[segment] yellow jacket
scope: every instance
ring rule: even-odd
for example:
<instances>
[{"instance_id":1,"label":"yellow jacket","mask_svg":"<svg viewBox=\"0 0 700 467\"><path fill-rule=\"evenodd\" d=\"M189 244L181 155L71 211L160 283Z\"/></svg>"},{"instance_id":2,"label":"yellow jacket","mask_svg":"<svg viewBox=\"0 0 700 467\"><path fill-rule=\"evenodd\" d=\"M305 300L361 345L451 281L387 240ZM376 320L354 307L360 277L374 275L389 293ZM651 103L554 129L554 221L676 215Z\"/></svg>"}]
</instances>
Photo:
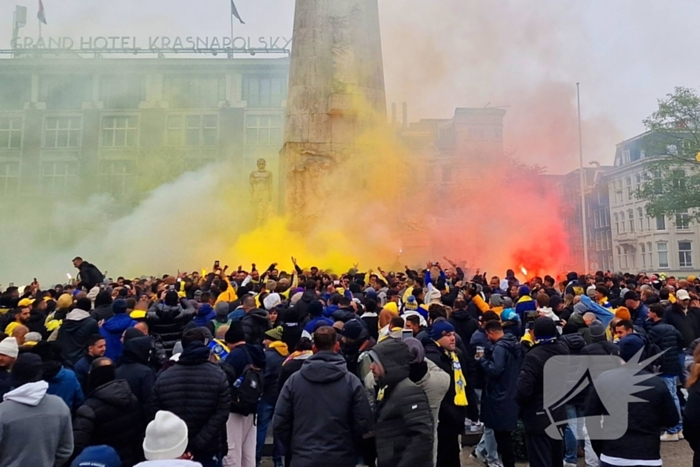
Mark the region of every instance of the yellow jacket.
<instances>
[{"instance_id":1,"label":"yellow jacket","mask_svg":"<svg viewBox=\"0 0 700 467\"><path fill-rule=\"evenodd\" d=\"M226 290L220 293L215 302L215 305L221 302L232 302L237 300L237 295L235 290L232 286L227 277L223 274L223 279L227 284L228 286Z\"/></svg>"}]
</instances>

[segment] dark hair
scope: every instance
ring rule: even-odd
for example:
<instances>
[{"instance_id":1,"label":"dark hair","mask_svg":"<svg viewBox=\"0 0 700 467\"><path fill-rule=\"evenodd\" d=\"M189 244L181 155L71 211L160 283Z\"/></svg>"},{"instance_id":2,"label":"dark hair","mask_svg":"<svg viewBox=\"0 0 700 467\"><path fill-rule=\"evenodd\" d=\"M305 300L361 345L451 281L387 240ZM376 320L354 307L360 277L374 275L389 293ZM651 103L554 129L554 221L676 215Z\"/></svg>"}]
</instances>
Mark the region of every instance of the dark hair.
<instances>
[{"instance_id":1,"label":"dark hair","mask_svg":"<svg viewBox=\"0 0 700 467\"><path fill-rule=\"evenodd\" d=\"M345 307L350 306L351 302L351 301L349 298L342 296L339 303L340 305Z\"/></svg>"},{"instance_id":2,"label":"dark hair","mask_svg":"<svg viewBox=\"0 0 700 467\"><path fill-rule=\"evenodd\" d=\"M665 310L664 306L658 303L650 305L649 307L649 311L653 312L656 316L662 319L663 319Z\"/></svg>"},{"instance_id":3,"label":"dark hair","mask_svg":"<svg viewBox=\"0 0 700 467\"><path fill-rule=\"evenodd\" d=\"M337 342L337 334L336 330L332 327L328 326L321 326L314 332L313 341L314 345L318 351L333 351Z\"/></svg>"},{"instance_id":4,"label":"dark hair","mask_svg":"<svg viewBox=\"0 0 700 467\"><path fill-rule=\"evenodd\" d=\"M397 291L394 289L389 289L386 294L387 299L389 299L399 295Z\"/></svg>"},{"instance_id":5,"label":"dark hair","mask_svg":"<svg viewBox=\"0 0 700 467\"><path fill-rule=\"evenodd\" d=\"M429 306L428 314L431 321L434 321L439 318L447 318L447 313L445 309L442 305L438 304L433 304Z\"/></svg>"},{"instance_id":6,"label":"dark hair","mask_svg":"<svg viewBox=\"0 0 700 467\"><path fill-rule=\"evenodd\" d=\"M485 312L484 312L481 318L482 323L486 323L490 321L500 321L500 317L499 316L496 312L490 310Z\"/></svg>"},{"instance_id":7,"label":"dark hair","mask_svg":"<svg viewBox=\"0 0 700 467\"><path fill-rule=\"evenodd\" d=\"M203 292L200 296L200 301L203 303L208 303L211 299L212 296L210 292Z\"/></svg>"},{"instance_id":8,"label":"dark hair","mask_svg":"<svg viewBox=\"0 0 700 467\"><path fill-rule=\"evenodd\" d=\"M332 296L331 303L333 305L339 305L341 302L342 296L338 294Z\"/></svg>"},{"instance_id":9,"label":"dark hair","mask_svg":"<svg viewBox=\"0 0 700 467\"><path fill-rule=\"evenodd\" d=\"M85 311L90 311L92 308L92 303L89 298L84 297L79 299L78 299L75 305L75 308Z\"/></svg>"},{"instance_id":10,"label":"dark hair","mask_svg":"<svg viewBox=\"0 0 700 467\"><path fill-rule=\"evenodd\" d=\"M545 293L538 293L536 297L537 306L541 308L544 307L548 307L550 303L550 299L548 295Z\"/></svg>"},{"instance_id":11,"label":"dark hair","mask_svg":"<svg viewBox=\"0 0 700 467\"><path fill-rule=\"evenodd\" d=\"M308 351L313 349L313 344L312 340L306 337L302 337L298 342L295 348L295 351Z\"/></svg>"},{"instance_id":12,"label":"dark hair","mask_svg":"<svg viewBox=\"0 0 700 467\"><path fill-rule=\"evenodd\" d=\"M615 324L615 328L619 327L623 327L627 330L633 330L634 328L633 322L630 320L621 320Z\"/></svg>"},{"instance_id":13,"label":"dark hair","mask_svg":"<svg viewBox=\"0 0 700 467\"><path fill-rule=\"evenodd\" d=\"M308 280L305 284L305 289L308 290L315 290L317 285L317 282L314 280Z\"/></svg>"},{"instance_id":14,"label":"dark hair","mask_svg":"<svg viewBox=\"0 0 700 467\"><path fill-rule=\"evenodd\" d=\"M662 300L668 300L670 296L670 293L668 289L666 288L662 288L659 293L659 299Z\"/></svg>"},{"instance_id":15,"label":"dark hair","mask_svg":"<svg viewBox=\"0 0 700 467\"><path fill-rule=\"evenodd\" d=\"M77 261L75 260L83 261L83 260L80 256L76 256L72 261Z\"/></svg>"},{"instance_id":16,"label":"dark hair","mask_svg":"<svg viewBox=\"0 0 700 467\"><path fill-rule=\"evenodd\" d=\"M395 316L397 317L392 317L390 321L390 329L392 329L398 327L403 328L405 324L405 322L403 318L399 316Z\"/></svg>"},{"instance_id":17,"label":"dark hair","mask_svg":"<svg viewBox=\"0 0 700 467\"><path fill-rule=\"evenodd\" d=\"M206 339L206 335L201 328L193 328L185 331L182 337L181 341L183 349L189 346L192 342L198 341L204 343Z\"/></svg>"},{"instance_id":18,"label":"dark hair","mask_svg":"<svg viewBox=\"0 0 700 467\"><path fill-rule=\"evenodd\" d=\"M606 297L608 297L610 293L608 288L604 285L597 285L595 288L596 291Z\"/></svg>"},{"instance_id":19,"label":"dark hair","mask_svg":"<svg viewBox=\"0 0 700 467\"><path fill-rule=\"evenodd\" d=\"M460 309L465 309L467 305L466 301L460 298L459 298L455 300L453 304L454 309L457 309L462 310Z\"/></svg>"},{"instance_id":20,"label":"dark hair","mask_svg":"<svg viewBox=\"0 0 700 467\"><path fill-rule=\"evenodd\" d=\"M377 302L373 299L367 299L365 303L365 311L368 312L375 312L377 308Z\"/></svg>"},{"instance_id":21,"label":"dark hair","mask_svg":"<svg viewBox=\"0 0 700 467\"><path fill-rule=\"evenodd\" d=\"M484 330L487 332L492 332L494 331L503 332L503 330L502 326L500 322L495 320L491 320L486 322L484 326Z\"/></svg>"},{"instance_id":22,"label":"dark hair","mask_svg":"<svg viewBox=\"0 0 700 467\"><path fill-rule=\"evenodd\" d=\"M409 322L416 325L420 325L420 319L419 315L411 314L406 317L406 322Z\"/></svg>"},{"instance_id":23,"label":"dark hair","mask_svg":"<svg viewBox=\"0 0 700 467\"><path fill-rule=\"evenodd\" d=\"M87 342L88 347L93 346L98 342L101 340L106 340L104 339L106 338L99 334L93 334L88 337Z\"/></svg>"},{"instance_id":24,"label":"dark hair","mask_svg":"<svg viewBox=\"0 0 700 467\"><path fill-rule=\"evenodd\" d=\"M110 358L106 357L99 357L95 359L91 363L90 367L90 371L95 370L95 369L103 366L107 366L114 365L114 363Z\"/></svg>"},{"instance_id":25,"label":"dark hair","mask_svg":"<svg viewBox=\"0 0 700 467\"><path fill-rule=\"evenodd\" d=\"M136 300L132 298L128 298L127 297L126 302L127 309L131 309L132 310L135 308L136 304Z\"/></svg>"}]
</instances>

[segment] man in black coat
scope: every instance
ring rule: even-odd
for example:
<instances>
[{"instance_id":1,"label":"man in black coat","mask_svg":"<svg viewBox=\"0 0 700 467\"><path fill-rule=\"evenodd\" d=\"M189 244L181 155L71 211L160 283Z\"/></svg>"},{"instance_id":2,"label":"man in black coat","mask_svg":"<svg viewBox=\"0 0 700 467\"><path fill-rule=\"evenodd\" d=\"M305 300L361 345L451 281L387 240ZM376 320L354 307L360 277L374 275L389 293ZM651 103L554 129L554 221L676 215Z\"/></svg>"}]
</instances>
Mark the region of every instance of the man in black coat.
<instances>
[{"instance_id":1,"label":"man in black coat","mask_svg":"<svg viewBox=\"0 0 700 467\"><path fill-rule=\"evenodd\" d=\"M61 350L61 354L64 364L71 368L83 357L86 351L90 337L99 333L99 327L97 321L90 317L91 301L87 298L82 298L77 301L74 309L66 315L66 317L58 331L57 342Z\"/></svg>"},{"instance_id":2,"label":"man in black coat","mask_svg":"<svg viewBox=\"0 0 700 467\"><path fill-rule=\"evenodd\" d=\"M463 342L467 345L470 343L472 335L476 332L479 327L479 323L467 310L467 303L462 299L457 299L454 303L454 309L448 321L454 326L456 332L461 338Z\"/></svg>"},{"instance_id":3,"label":"man in black coat","mask_svg":"<svg viewBox=\"0 0 700 467\"><path fill-rule=\"evenodd\" d=\"M291 375L282 388L275 409L273 419L273 431L286 447L287 456L291 456L290 467L352 467L356 466L357 456L353 444L355 438L364 436L372 431L373 423L370 406L364 387L357 377L347 371L345 360L337 352L339 348L335 330L327 326L321 326L314 334L314 355L303 363L301 370Z\"/></svg>"},{"instance_id":4,"label":"man in black coat","mask_svg":"<svg viewBox=\"0 0 700 467\"><path fill-rule=\"evenodd\" d=\"M592 343L585 346L580 352L581 355L594 355L601 356L612 355L619 356L620 350L617 345L607 340L605 326L598 320L594 320L589 326Z\"/></svg>"},{"instance_id":5,"label":"man in black coat","mask_svg":"<svg viewBox=\"0 0 700 467\"><path fill-rule=\"evenodd\" d=\"M511 441L511 433L517 429L518 411L518 406L515 400L518 378L523 358L522 350L519 341L513 336L504 334L500 321L490 321L485 324L485 330L489 340L493 343L493 347L485 352L479 363L485 375L485 385L482 393L481 404L481 419L486 427L493 430L504 467L514 467L516 462Z\"/></svg>"},{"instance_id":6,"label":"man in black coat","mask_svg":"<svg viewBox=\"0 0 700 467\"><path fill-rule=\"evenodd\" d=\"M677 302L669 306L664 314L663 320L677 329L681 334L683 338L683 344L684 348L689 348L694 339L700 338L700 309L696 308L690 306L690 296L686 290L681 289L676 292Z\"/></svg>"},{"instance_id":7,"label":"man in black coat","mask_svg":"<svg viewBox=\"0 0 700 467\"><path fill-rule=\"evenodd\" d=\"M464 431L467 403L467 383L465 370L467 366L463 355L457 348L456 341L456 333L454 327L444 319L440 318L435 321L427 331L428 333L422 340L425 350L425 356L438 366L450 376L450 386L441 404L438 417L438 444L437 465L444 467L457 467L461 466L460 457L459 435Z\"/></svg>"},{"instance_id":8,"label":"man in black coat","mask_svg":"<svg viewBox=\"0 0 700 467\"><path fill-rule=\"evenodd\" d=\"M186 300L180 300L176 291L169 291L163 294L162 301L155 302L149 309L146 316L146 321L152 334L161 338L167 356L170 357L175 343L181 339L186 326L193 318L195 314L195 308Z\"/></svg>"},{"instance_id":9,"label":"man in black coat","mask_svg":"<svg viewBox=\"0 0 700 467\"><path fill-rule=\"evenodd\" d=\"M648 338L659 347L663 354L653 364L660 365L660 378L666 385L677 409L680 417L681 411L677 391L678 380L683 370L679 359L683 352L683 338L680 332L674 327L662 321L665 311L664 307L659 304L649 306L647 332ZM678 433L683 429L682 421L674 427L669 427L662 437L663 441L673 441L678 440Z\"/></svg>"},{"instance_id":10,"label":"man in black coat","mask_svg":"<svg viewBox=\"0 0 700 467\"><path fill-rule=\"evenodd\" d=\"M223 448L222 441L226 435L226 423L230 412L231 396L228 380L223 370L212 361L210 349L204 344L205 336L201 329L191 329L182 336L183 351L175 365L162 373L156 381L153 390L151 406L151 415L155 414L158 410L167 410L181 418L188 425L188 452L192 453L193 459L206 467L215 467L220 460Z\"/></svg>"},{"instance_id":11,"label":"man in black coat","mask_svg":"<svg viewBox=\"0 0 700 467\"><path fill-rule=\"evenodd\" d=\"M568 347L557 340L558 332L554 321L546 316L535 319L532 332L535 343L524 359L520 374L517 381L517 388L516 401L520 407L524 428L530 467L562 467L563 463L561 439L556 440L548 436L545 431L549 425L566 419L566 409L564 405L550 411L553 420L550 419L544 409L544 366L550 358L562 355L568 355Z\"/></svg>"},{"instance_id":12,"label":"man in black coat","mask_svg":"<svg viewBox=\"0 0 700 467\"><path fill-rule=\"evenodd\" d=\"M155 372L149 365L150 357L152 346L152 342L149 336L136 337L125 340L123 351L116 373L116 378L126 380L132 391L139 401L140 406L144 413L150 413L149 403L155 380Z\"/></svg>"},{"instance_id":13,"label":"man in black coat","mask_svg":"<svg viewBox=\"0 0 700 467\"><path fill-rule=\"evenodd\" d=\"M100 283L104 282L104 276L98 268L94 265L85 261L80 257L73 258L73 265L79 270L80 280L79 284L76 286L79 288L84 288L88 291Z\"/></svg>"},{"instance_id":14,"label":"man in black coat","mask_svg":"<svg viewBox=\"0 0 700 467\"><path fill-rule=\"evenodd\" d=\"M376 419L375 430L378 466L432 467L433 420L427 396L422 389L409 379L410 365L413 358L407 345L402 341L392 338L387 338L370 351L371 363L370 368L380 389L376 404Z\"/></svg>"}]
</instances>

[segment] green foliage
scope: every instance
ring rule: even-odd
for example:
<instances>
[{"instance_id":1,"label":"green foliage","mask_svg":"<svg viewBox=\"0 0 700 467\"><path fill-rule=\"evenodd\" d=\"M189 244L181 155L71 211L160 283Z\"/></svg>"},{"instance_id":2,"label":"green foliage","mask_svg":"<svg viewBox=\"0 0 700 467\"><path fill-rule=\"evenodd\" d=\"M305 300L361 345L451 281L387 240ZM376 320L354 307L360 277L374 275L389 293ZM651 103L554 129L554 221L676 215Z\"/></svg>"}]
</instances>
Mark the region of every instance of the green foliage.
<instances>
[{"instance_id":1,"label":"green foliage","mask_svg":"<svg viewBox=\"0 0 700 467\"><path fill-rule=\"evenodd\" d=\"M700 163L697 158L700 151L700 96L695 89L677 87L673 93L658 101L658 109L644 121L645 126L652 132L645 142L645 152L653 157L646 166L647 180L636 193L636 197L647 202L646 209L649 216L672 216L676 214L688 212L692 220L700 221L700 211L692 212L696 208L700 208Z\"/></svg>"}]
</instances>

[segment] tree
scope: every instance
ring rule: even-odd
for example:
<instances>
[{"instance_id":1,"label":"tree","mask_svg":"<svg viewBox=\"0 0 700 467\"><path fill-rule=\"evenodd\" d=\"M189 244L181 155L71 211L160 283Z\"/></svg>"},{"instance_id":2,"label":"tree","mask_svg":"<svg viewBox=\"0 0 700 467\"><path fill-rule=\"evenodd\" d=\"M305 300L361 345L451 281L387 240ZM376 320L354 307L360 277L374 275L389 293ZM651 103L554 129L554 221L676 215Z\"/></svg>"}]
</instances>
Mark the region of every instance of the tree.
<instances>
[{"instance_id":1,"label":"tree","mask_svg":"<svg viewBox=\"0 0 700 467\"><path fill-rule=\"evenodd\" d=\"M695 89L676 87L673 93L658 101L658 108L651 116L644 120L644 124L651 133L645 142L645 151L651 160L645 167L647 171L646 181L636 193L638 199L647 201L646 210L650 217L673 216L687 213L690 219L700 222L700 191L700 96Z\"/></svg>"}]
</instances>

